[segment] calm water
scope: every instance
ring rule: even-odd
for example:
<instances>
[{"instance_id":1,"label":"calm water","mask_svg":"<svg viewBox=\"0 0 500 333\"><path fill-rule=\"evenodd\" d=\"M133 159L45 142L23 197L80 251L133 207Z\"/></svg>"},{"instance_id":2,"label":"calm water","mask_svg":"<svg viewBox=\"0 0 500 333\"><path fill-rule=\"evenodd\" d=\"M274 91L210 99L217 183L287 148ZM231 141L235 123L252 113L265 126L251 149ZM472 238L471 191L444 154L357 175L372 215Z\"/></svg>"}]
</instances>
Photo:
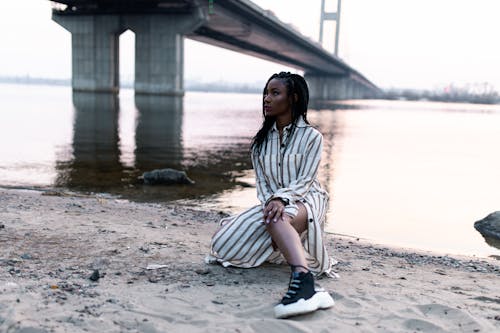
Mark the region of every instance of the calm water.
<instances>
[{"instance_id":1,"label":"calm water","mask_svg":"<svg viewBox=\"0 0 500 333\"><path fill-rule=\"evenodd\" d=\"M72 94L71 89L66 87L0 85L0 186L41 187L61 187L79 191L104 192L132 200L160 202L178 200L211 208L235 212L256 203L253 174L248 154L248 143L260 125L260 96L241 94L187 93L184 99L165 97L134 97L132 90L123 90L118 98L111 95ZM332 196L326 231L365 238L384 244L423 249L445 253L484 256L500 256L500 250L487 244L473 226L475 221L500 208L500 106L387 101L348 101L309 112L309 119L324 135L325 140L320 180ZM144 171L167 167L185 170L197 183L193 186L143 186L137 179Z\"/></svg>"}]
</instances>

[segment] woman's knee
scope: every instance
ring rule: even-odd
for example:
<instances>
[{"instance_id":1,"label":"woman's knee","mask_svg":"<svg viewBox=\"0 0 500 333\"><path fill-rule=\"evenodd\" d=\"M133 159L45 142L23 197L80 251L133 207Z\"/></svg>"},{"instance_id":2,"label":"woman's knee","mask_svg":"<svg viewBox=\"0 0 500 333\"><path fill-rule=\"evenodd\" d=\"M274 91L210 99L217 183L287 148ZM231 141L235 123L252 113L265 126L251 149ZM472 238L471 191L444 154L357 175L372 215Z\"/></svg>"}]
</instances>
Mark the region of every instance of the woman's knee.
<instances>
[{"instance_id":1,"label":"woman's knee","mask_svg":"<svg viewBox=\"0 0 500 333\"><path fill-rule=\"evenodd\" d=\"M307 230L307 221L308 217L307 210L303 203L298 201L297 200L296 205L299 207L298 212L296 216L292 219L291 223L294 228L299 234L299 235L306 230Z\"/></svg>"}]
</instances>

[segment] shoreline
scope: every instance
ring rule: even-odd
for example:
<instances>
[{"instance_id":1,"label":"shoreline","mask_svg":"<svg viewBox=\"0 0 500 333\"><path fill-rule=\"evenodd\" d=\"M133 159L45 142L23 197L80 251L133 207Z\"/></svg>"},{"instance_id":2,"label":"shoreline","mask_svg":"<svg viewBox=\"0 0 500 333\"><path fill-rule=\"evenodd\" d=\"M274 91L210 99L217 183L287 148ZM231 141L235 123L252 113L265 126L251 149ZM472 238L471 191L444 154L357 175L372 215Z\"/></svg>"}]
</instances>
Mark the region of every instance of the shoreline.
<instances>
[{"instance_id":1,"label":"shoreline","mask_svg":"<svg viewBox=\"0 0 500 333\"><path fill-rule=\"evenodd\" d=\"M88 192L68 189L63 187L43 186L32 186L0 185L0 193L3 191L30 191L42 193L48 193L48 195L71 197L94 198L99 198L111 200L117 200L140 204L150 204L166 206L179 205L187 207L192 207L197 206L197 200L193 199L181 199L161 202L136 200L128 198L122 198L120 195L106 192ZM395 251L415 253L426 256L437 257L447 257L460 258L463 260L493 260L493 263L500 266L500 256L493 254L484 255L464 254L428 249L408 247L388 243L384 243L377 240L354 235L337 233L325 231L325 234L334 237L353 239L380 248L386 248ZM221 211L220 209L211 207L200 207L205 211Z\"/></svg>"},{"instance_id":2,"label":"shoreline","mask_svg":"<svg viewBox=\"0 0 500 333\"><path fill-rule=\"evenodd\" d=\"M273 319L272 308L286 290L289 270L287 266L267 264L253 269L224 268L217 265L206 265L203 260L208 251L209 241L223 212L200 210L187 205L140 203L99 195L85 195L63 191L28 189L7 189L3 187L0 192L0 332L19 332L31 327L31 332L124 332L258 332L287 331L302 332L340 330L344 332L411 332L420 330L427 332L487 332L500 330L500 265L496 259L433 254L429 252L383 246L354 237L324 234L330 255L339 261L333 270L340 275L340 279L320 278L319 283L333 295L336 305L331 309L287 320ZM97 282L89 279L95 270L99 270Z\"/></svg>"}]
</instances>

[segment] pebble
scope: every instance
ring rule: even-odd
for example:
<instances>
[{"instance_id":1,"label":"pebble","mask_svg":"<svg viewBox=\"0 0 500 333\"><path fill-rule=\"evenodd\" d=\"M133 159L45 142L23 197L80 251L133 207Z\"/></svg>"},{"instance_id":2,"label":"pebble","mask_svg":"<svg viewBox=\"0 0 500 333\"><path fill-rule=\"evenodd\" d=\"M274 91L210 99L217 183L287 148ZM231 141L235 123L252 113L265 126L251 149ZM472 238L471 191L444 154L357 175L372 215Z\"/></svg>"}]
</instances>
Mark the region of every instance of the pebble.
<instances>
[{"instance_id":1,"label":"pebble","mask_svg":"<svg viewBox=\"0 0 500 333\"><path fill-rule=\"evenodd\" d=\"M92 281L98 281L100 277L99 271L96 268L90 276L89 279Z\"/></svg>"},{"instance_id":2,"label":"pebble","mask_svg":"<svg viewBox=\"0 0 500 333\"><path fill-rule=\"evenodd\" d=\"M149 282L153 283L157 283L160 279L158 277L154 276L150 276L148 279Z\"/></svg>"},{"instance_id":3,"label":"pebble","mask_svg":"<svg viewBox=\"0 0 500 333\"><path fill-rule=\"evenodd\" d=\"M225 304L223 302L216 300L212 300L212 303L220 305Z\"/></svg>"},{"instance_id":4,"label":"pebble","mask_svg":"<svg viewBox=\"0 0 500 333\"><path fill-rule=\"evenodd\" d=\"M210 269L206 268L198 268L200 269L196 269L195 272L196 273L200 275L205 275L210 273L211 272Z\"/></svg>"},{"instance_id":5,"label":"pebble","mask_svg":"<svg viewBox=\"0 0 500 333\"><path fill-rule=\"evenodd\" d=\"M4 229L5 227L6 226L2 223L0 223L0 229Z\"/></svg>"},{"instance_id":6,"label":"pebble","mask_svg":"<svg viewBox=\"0 0 500 333\"><path fill-rule=\"evenodd\" d=\"M32 254L26 253L23 254L19 257L23 258L21 259L30 260L34 258L30 255Z\"/></svg>"}]
</instances>

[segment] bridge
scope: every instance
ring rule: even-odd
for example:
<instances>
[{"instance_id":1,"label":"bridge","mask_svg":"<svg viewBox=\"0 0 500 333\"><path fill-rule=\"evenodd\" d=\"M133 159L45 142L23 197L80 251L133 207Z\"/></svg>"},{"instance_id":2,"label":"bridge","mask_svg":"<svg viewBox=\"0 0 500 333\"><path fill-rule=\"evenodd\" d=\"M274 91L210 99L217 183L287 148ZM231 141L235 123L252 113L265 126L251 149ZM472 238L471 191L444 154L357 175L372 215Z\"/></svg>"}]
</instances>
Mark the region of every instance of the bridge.
<instances>
[{"instance_id":1,"label":"bridge","mask_svg":"<svg viewBox=\"0 0 500 333\"><path fill-rule=\"evenodd\" d=\"M116 92L119 88L119 35L130 28L135 34L135 93L180 96L184 95L183 76L183 43L185 37L303 70L310 89L311 99L316 100L354 99L375 97L380 90L360 73L337 57L324 50L320 44L304 36L292 27L282 22L271 12L263 9L248 0L54 0L52 19L72 33L72 86L75 91Z\"/></svg>"}]
</instances>

